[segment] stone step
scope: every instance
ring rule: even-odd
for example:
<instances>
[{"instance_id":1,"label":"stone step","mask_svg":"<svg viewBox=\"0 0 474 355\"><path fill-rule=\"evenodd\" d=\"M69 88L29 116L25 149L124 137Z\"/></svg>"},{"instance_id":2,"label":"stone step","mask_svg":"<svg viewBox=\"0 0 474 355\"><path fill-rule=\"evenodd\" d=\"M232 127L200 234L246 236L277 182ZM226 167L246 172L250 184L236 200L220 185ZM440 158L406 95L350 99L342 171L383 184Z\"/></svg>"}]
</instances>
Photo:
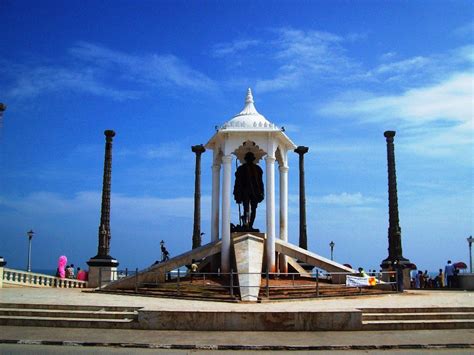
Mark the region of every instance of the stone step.
<instances>
[{"instance_id":1,"label":"stone step","mask_svg":"<svg viewBox=\"0 0 474 355\"><path fill-rule=\"evenodd\" d=\"M474 307L423 307L419 308L409 307L404 307L402 308L361 308L364 314L379 313L429 313L433 312L437 313L446 312L452 313L453 312L474 312Z\"/></svg>"},{"instance_id":2,"label":"stone step","mask_svg":"<svg viewBox=\"0 0 474 355\"><path fill-rule=\"evenodd\" d=\"M430 312L424 313L418 312L416 313L377 313L363 314L363 321L376 320L430 320L453 319L474 319L474 312Z\"/></svg>"},{"instance_id":3,"label":"stone step","mask_svg":"<svg viewBox=\"0 0 474 355\"><path fill-rule=\"evenodd\" d=\"M21 316L0 316L0 325L17 326L27 326L50 327L63 327L86 328L96 328L119 329L123 329L138 328L138 322L134 319L103 319L81 318L67 318L45 317Z\"/></svg>"},{"instance_id":4,"label":"stone step","mask_svg":"<svg viewBox=\"0 0 474 355\"><path fill-rule=\"evenodd\" d=\"M388 292L383 290L371 289L365 289L361 290L349 288L319 288L319 297L339 297L361 295L368 295L385 294ZM299 297L297 298L306 297L316 297L317 292L315 288L308 288L270 288L269 291L270 298L280 298ZM264 288L260 290L260 294L263 298L266 294L266 290Z\"/></svg>"},{"instance_id":5,"label":"stone step","mask_svg":"<svg viewBox=\"0 0 474 355\"><path fill-rule=\"evenodd\" d=\"M445 320L443 319L439 320L390 320L382 321L384 320L364 321L362 323L362 330L412 330L435 329L474 329L474 320L460 319L453 319Z\"/></svg>"},{"instance_id":6,"label":"stone step","mask_svg":"<svg viewBox=\"0 0 474 355\"><path fill-rule=\"evenodd\" d=\"M201 300L206 301L215 301L234 302L238 302L238 296L231 297L229 293L221 295L201 293L190 293L181 292L179 296L176 291L170 292L164 292L160 290L156 289L150 290L146 290L138 289L138 292L136 293L130 290L118 290L110 291L110 293L119 294L130 295L130 294L143 296L148 297L172 298L177 299Z\"/></svg>"},{"instance_id":7,"label":"stone step","mask_svg":"<svg viewBox=\"0 0 474 355\"><path fill-rule=\"evenodd\" d=\"M34 317L61 318L84 318L107 319L135 319L139 315L137 311L129 312L131 311L114 311L96 310L92 311L88 310L76 310L54 309L35 309L33 304L31 308L23 308L19 309L11 308L0 308L0 316L11 316Z\"/></svg>"},{"instance_id":8,"label":"stone step","mask_svg":"<svg viewBox=\"0 0 474 355\"><path fill-rule=\"evenodd\" d=\"M34 304L12 303L0 303L0 308L4 309L8 308L19 309L40 309L63 310L75 310L90 311L123 312L132 312L137 311L140 307L113 306L103 306L81 305L66 305L44 304Z\"/></svg>"}]
</instances>

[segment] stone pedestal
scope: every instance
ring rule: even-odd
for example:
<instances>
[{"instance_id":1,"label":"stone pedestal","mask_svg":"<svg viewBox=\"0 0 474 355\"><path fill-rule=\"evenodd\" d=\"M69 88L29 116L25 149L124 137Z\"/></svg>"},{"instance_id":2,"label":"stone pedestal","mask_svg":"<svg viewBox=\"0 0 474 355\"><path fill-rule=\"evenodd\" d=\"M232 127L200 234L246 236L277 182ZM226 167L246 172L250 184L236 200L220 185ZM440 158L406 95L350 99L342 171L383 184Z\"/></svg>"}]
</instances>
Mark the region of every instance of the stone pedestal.
<instances>
[{"instance_id":1,"label":"stone pedestal","mask_svg":"<svg viewBox=\"0 0 474 355\"><path fill-rule=\"evenodd\" d=\"M407 290L411 288L411 278L410 271L412 271L408 268L406 268L402 270L403 276L403 284L404 290ZM386 274L385 272L395 271L389 266L390 267L384 267L383 263L382 265L382 270L384 273L382 279L382 281L386 282L390 282L390 274Z\"/></svg>"},{"instance_id":2,"label":"stone pedestal","mask_svg":"<svg viewBox=\"0 0 474 355\"><path fill-rule=\"evenodd\" d=\"M116 259L91 259L86 263L89 265L88 280L88 287L94 288L104 286L113 281L117 280L117 268L119 264Z\"/></svg>"},{"instance_id":3,"label":"stone pedestal","mask_svg":"<svg viewBox=\"0 0 474 355\"><path fill-rule=\"evenodd\" d=\"M234 248L235 259L238 275L239 286L241 298L242 301L258 301L259 288L261 281L261 277L263 257L265 233L232 233L232 240Z\"/></svg>"}]
</instances>

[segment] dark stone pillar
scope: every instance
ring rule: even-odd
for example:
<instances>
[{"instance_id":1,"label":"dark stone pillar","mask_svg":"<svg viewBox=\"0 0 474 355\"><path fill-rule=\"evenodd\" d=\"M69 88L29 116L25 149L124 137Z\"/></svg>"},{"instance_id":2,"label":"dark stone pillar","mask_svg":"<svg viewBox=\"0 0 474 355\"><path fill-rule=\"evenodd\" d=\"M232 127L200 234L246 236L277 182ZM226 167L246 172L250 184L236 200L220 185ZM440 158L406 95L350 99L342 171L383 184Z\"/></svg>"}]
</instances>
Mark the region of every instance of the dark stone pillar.
<instances>
[{"instance_id":1,"label":"dark stone pillar","mask_svg":"<svg viewBox=\"0 0 474 355\"><path fill-rule=\"evenodd\" d=\"M2 121L3 115L6 110L7 106L3 103L0 102L0 128L2 128Z\"/></svg>"},{"instance_id":2,"label":"dark stone pillar","mask_svg":"<svg viewBox=\"0 0 474 355\"><path fill-rule=\"evenodd\" d=\"M395 160L394 141L395 131L387 131L383 133L386 138L387 146L388 180L389 213L388 244L388 257L383 261L381 266L385 269L389 268L395 260L399 260L401 265L409 263L409 260L403 257L402 253L401 230L399 223L399 216L398 205L397 188L396 175Z\"/></svg>"},{"instance_id":3,"label":"dark stone pillar","mask_svg":"<svg viewBox=\"0 0 474 355\"><path fill-rule=\"evenodd\" d=\"M3 114L6 110L7 106L4 103L0 103L0 118L2 118Z\"/></svg>"},{"instance_id":4,"label":"dark stone pillar","mask_svg":"<svg viewBox=\"0 0 474 355\"><path fill-rule=\"evenodd\" d=\"M97 266L97 262L102 266L118 265L117 261L109 255L110 253L110 241L111 237L110 226L110 205L111 185L112 163L112 140L116 133L112 130L106 130L104 133L106 138L103 180L101 212L101 216L98 234L98 254L87 263L91 266Z\"/></svg>"},{"instance_id":5,"label":"dark stone pillar","mask_svg":"<svg viewBox=\"0 0 474 355\"><path fill-rule=\"evenodd\" d=\"M193 249L197 248L201 246L201 188L200 184L201 176L201 154L205 152L205 147L201 144L202 145L196 145L191 147L192 151L196 154L195 173L195 183L194 206L194 221L193 226L192 247Z\"/></svg>"},{"instance_id":6,"label":"dark stone pillar","mask_svg":"<svg viewBox=\"0 0 474 355\"><path fill-rule=\"evenodd\" d=\"M306 213L306 205L305 190L304 167L304 154L308 152L310 148L303 146L298 146L294 151L299 154L299 204L300 214L299 237L299 247L300 247L306 250L308 249L307 242L307 236Z\"/></svg>"}]
</instances>

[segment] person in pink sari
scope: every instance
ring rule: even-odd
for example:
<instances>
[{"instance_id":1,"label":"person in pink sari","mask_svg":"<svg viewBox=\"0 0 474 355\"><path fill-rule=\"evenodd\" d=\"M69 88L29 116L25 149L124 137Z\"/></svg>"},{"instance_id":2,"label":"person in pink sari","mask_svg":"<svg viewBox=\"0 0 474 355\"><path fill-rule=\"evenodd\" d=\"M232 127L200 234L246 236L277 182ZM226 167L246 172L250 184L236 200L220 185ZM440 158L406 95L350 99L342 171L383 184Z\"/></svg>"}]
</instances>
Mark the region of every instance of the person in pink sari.
<instances>
[{"instance_id":1,"label":"person in pink sari","mask_svg":"<svg viewBox=\"0 0 474 355\"><path fill-rule=\"evenodd\" d=\"M63 255L64 256L60 256L58 262L58 269L59 277L61 278L65 278L65 269L67 262L67 257Z\"/></svg>"}]
</instances>

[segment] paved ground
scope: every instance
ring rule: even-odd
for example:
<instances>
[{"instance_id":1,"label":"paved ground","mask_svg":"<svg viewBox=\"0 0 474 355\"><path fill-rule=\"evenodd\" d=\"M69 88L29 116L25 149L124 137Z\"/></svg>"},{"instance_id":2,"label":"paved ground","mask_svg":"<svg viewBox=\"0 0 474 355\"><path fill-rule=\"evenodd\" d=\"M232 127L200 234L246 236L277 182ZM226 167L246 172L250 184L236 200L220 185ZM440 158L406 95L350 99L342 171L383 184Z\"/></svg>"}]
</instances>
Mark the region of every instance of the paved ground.
<instances>
[{"instance_id":1,"label":"paved ground","mask_svg":"<svg viewBox=\"0 0 474 355\"><path fill-rule=\"evenodd\" d=\"M342 348L351 347L369 348L374 347L408 345L414 346L421 345L426 346L440 344L471 344L474 350L474 329L401 331L338 331L316 332L264 332L254 331L250 332L240 331L167 331L143 330L101 329L0 326L0 337L5 344L9 340L21 340L25 343L39 341L48 342L52 344L56 342L75 343L86 343L90 345L113 344L120 346L124 344L146 345L150 344L156 347L166 348L167 346L176 348L183 347L213 348L218 346L222 349L243 347L264 349L266 347L299 349L325 347Z\"/></svg>"},{"instance_id":2,"label":"paved ground","mask_svg":"<svg viewBox=\"0 0 474 355\"><path fill-rule=\"evenodd\" d=\"M359 308L401 307L444 307L463 306L474 307L474 292L464 291L407 291L402 294L377 295L337 298L323 298L307 300L281 301L274 301L256 304L233 303L185 300L153 297L119 295L84 292L78 289L64 289L46 288L42 289L26 288L2 288L0 292L0 302L9 303L69 304L74 305L127 306L142 307L151 310L196 311L244 311L248 312L257 311L310 311L351 310Z\"/></svg>"},{"instance_id":3,"label":"paved ground","mask_svg":"<svg viewBox=\"0 0 474 355\"><path fill-rule=\"evenodd\" d=\"M77 352L83 349L99 349L97 353L102 353L100 349L107 345L113 351L129 347L136 349L154 348L162 353L178 353L218 351L255 350L261 351L270 350L292 350L301 353L319 350L345 351L350 350L365 353L389 350L395 353L418 353L418 351L451 353L456 352L474 354L474 329L402 331L306 332L258 332L166 331L66 328L26 327L0 326L0 353L28 353L32 343L38 351L44 347L53 353L57 346L63 346L64 350ZM156 310L177 310L193 312L201 310L244 311L314 311L347 310L359 308L384 307L474 306L474 293L462 291L409 291L403 294L392 294L388 295L277 302L258 304L240 304L115 295L82 292L72 289L51 289L5 288L0 290L0 302L22 303L136 306Z\"/></svg>"}]
</instances>

